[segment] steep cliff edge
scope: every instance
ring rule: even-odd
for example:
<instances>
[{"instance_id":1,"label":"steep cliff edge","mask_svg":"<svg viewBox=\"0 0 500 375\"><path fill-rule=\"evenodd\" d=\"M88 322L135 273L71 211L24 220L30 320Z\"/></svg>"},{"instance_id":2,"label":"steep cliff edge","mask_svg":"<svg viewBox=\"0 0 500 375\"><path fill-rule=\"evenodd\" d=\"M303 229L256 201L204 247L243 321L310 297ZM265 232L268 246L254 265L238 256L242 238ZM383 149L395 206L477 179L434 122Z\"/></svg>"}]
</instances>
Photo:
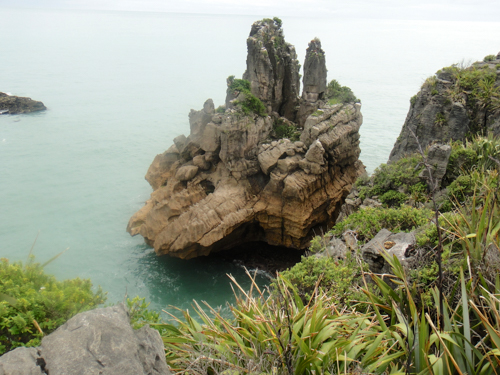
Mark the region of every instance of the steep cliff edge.
<instances>
[{"instance_id":1,"label":"steep cliff edge","mask_svg":"<svg viewBox=\"0 0 500 375\"><path fill-rule=\"evenodd\" d=\"M228 78L226 108L216 110L212 99L207 100L200 111L190 111L190 136L178 136L169 149L155 158L147 173L146 178L154 190L145 206L130 218L127 231L133 235L140 234L159 253L187 259L230 248L245 242L259 241L300 249L307 248L310 239L322 229L333 224L339 208L357 177L365 170L358 158L360 153L358 131L362 121L359 103L329 103L325 101L315 101L316 110L307 117L302 129L290 120L288 109L292 102L294 110L298 109L298 73L288 74L287 68L277 75L275 68L270 69L274 55L278 66L296 67L294 47L282 40L276 42L277 37L283 37L280 23L275 20L265 20L254 23L249 39L246 77L250 81ZM304 72L304 76L320 76L326 72L323 55L322 64L314 64ZM279 55L280 48L285 48L288 55ZM268 41L260 46L259 40Z\"/></svg>"},{"instance_id":2,"label":"steep cliff edge","mask_svg":"<svg viewBox=\"0 0 500 375\"><path fill-rule=\"evenodd\" d=\"M484 134L491 132L496 135L500 135L500 52L497 56L491 55L485 57L484 61L475 63L468 67L452 66L442 69L426 80L418 94L412 98L409 112L400 134L390 154L389 161L395 161L407 154L417 151L417 143L411 131L415 133L424 148L434 142L445 143L451 140L460 140L465 138L468 133L475 133Z\"/></svg>"}]
</instances>

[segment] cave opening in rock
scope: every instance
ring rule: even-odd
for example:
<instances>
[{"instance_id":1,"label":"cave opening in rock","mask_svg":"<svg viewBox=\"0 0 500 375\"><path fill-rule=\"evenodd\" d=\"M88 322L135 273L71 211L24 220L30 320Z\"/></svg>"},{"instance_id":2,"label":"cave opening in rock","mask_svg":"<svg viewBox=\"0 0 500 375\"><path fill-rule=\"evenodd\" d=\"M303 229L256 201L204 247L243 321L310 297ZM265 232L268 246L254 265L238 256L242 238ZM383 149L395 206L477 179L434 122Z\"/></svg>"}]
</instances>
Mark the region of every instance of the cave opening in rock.
<instances>
[{"instance_id":1,"label":"cave opening in rock","mask_svg":"<svg viewBox=\"0 0 500 375\"><path fill-rule=\"evenodd\" d=\"M301 260L301 256L305 254L305 250L299 250L282 246L274 246L262 241L256 241L254 242L248 242L234 246L234 247L211 254L210 257L219 258L238 264L252 270L257 269L264 271L275 277L276 272L282 271L293 266Z\"/></svg>"}]
</instances>

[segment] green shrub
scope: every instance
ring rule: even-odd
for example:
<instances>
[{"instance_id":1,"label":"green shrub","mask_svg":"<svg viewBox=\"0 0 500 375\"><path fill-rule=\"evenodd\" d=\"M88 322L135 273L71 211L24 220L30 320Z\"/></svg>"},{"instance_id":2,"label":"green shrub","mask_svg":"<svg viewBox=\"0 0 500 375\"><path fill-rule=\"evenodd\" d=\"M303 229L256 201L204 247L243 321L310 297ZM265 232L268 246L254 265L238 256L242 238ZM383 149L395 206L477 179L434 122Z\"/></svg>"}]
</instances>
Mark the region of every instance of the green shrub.
<instances>
[{"instance_id":1,"label":"green shrub","mask_svg":"<svg viewBox=\"0 0 500 375\"><path fill-rule=\"evenodd\" d=\"M405 194L394 190L390 190L385 193L379 197L379 199L382 203L387 205L388 206L399 206L405 202L408 198L409 197Z\"/></svg>"},{"instance_id":2,"label":"green shrub","mask_svg":"<svg viewBox=\"0 0 500 375\"><path fill-rule=\"evenodd\" d=\"M19 346L38 346L43 335L50 333L77 313L94 308L105 301L105 295L100 288L94 293L90 280L74 279L62 281L58 281L52 276L46 274L40 264L33 262L33 257L25 266L20 262L11 263L3 257L0 261L0 354Z\"/></svg>"},{"instance_id":3,"label":"green shrub","mask_svg":"<svg viewBox=\"0 0 500 375\"><path fill-rule=\"evenodd\" d=\"M485 56L483 60L484 62L488 62L496 60L496 56L491 54L486 56Z\"/></svg>"},{"instance_id":4,"label":"green shrub","mask_svg":"<svg viewBox=\"0 0 500 375\"><path fill-rule=\"evenodd\" d=\"M416 104L417 96L418 95L415 95L411 97L410 100L411 106L414 106Z\"/></svg>"},{"instance_id":5,"label":"green shrub","mask_svg":"<svg viewBox=\"0 0 500 375\"><path fill-rule=\"evenodd\" d=\"M260 116L267 116L266 109L264 105L261 100L251 93L250 88L250 82L246 80L239 79L235 79L234 76L229 76L227 80L228 84L228 90L231 94L236 95L236 93L242 93L245 99L241 102L235 100L232 104L239 106L243 112L248 115L254 113Z\"/></svg>"},{"instance_id":6,"label":"green shrub","mask_svg":"<svg viewBox=\"0 0 500 375\"><path fill-rule=\"evenodd\" d=\"M316 285L319 280L319 286L325 293L333 298L332 302L339 305L343 305L352 308L359 303L360 300L365 300L363 295L360 291L361 275L362 270L353 257L349 253L347 259L343 260L335 260L330 257L317 257L315 256L303 257L301 261L291 268L285 271L281 272L282 277L290 281L298 291L298 293L305 304L312 298ZM276 287L276 280L271 285L271 289Z\"/></svg>"},{"instance_id":7,"label":"green shrub","mask_svg":"<svg viewBox=\"0 0 500 375\"><path fill-rule=\"evenodd\" d=\"M222 105L218 107L217 107L215 111L217 113L225 113L226 108L224 108L226 107Z\"/></svg>"},{"instance_id":8,"label":"green shrub","mask_svg":"<svg viewBox=\"0 0 500 375\"><path fill-rule=\"evenodd\" d=\"M442 126L446 124L446 118L444 114L440 112L438 114L437 112L435 119L434 124L438 126Z\"/></svg>"},{"instance_id":9,"label":"green shrub","mask_svg":"<svg viewBox=\"0 0 500 375\"><path fill-rule=\"evenodd\" d=\"M330 232L333 236L339 236L347 230L353 230L357 232L358 236L358 240L367 241L374 237L381 229L385 228L391 231L404 231L408 232L416 228L429 222L432 215L432 211L427 209L421 208L420 209L412 207L403 204L400 208L368 208L362 209L350 215L343 221L335 225Z\"/></svg>"},{"instance_id":10,"label":"green shrub","mask_svg":"<svg viewBox=\"0 0 500 375\"><path fill-rule=\"evenodd\" d=\"M287 138L293 141L298 141L301 133L297 129L296 125L290 122L283 121L283 119L279 118L274 122L273 127L273 134L274 138L279 139Z\"/></svg>"},{"instance_id":11,"label":"green shrub","mask_svg":"<svg viewBox=\"0 0 500 375\"><path fill-rule=\"evenodd\" d=\"M418 177L421 171L424 167L420 164L422 159L420 155L415 154L402 158L395 162L390 164L382 164L377 168L373 174L371 182L372 186L367 191L368 196L381 195L391 190L402 190L405 192L409 192L411 186L415 185L421 182L421 179Z\"/></svg>"},{"instance_id":12,"label":"green shrub","mask_svg":"<svg viewBox=\"0 0 500 375\"><path fill-rule=\"evenodd\" d=\"M329 104L331 105L339 103L359 102L350 88L346 86L342 86L335 80L331 80L327 87L326 94L326 98L329 99Z\"/></svg>"}]
</instances>

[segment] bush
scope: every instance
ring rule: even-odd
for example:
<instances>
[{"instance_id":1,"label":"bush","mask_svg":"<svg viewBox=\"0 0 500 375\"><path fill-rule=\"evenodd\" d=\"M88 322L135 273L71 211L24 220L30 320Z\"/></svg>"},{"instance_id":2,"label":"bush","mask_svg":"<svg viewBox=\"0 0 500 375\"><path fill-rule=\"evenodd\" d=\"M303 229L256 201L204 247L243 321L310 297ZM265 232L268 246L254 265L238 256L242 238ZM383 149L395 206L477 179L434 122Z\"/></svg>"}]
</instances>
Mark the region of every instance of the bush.
<instances>
[{"instance_id":1,"label":"bush","mask_svg":"<svg viewBox=\"0 0 500 375\"><path fill-rule=\"evenodd\" d=\"M333 236L339 236L347 230L353 230L357 232L358 236L358 240L367 241L374 237L381 229L385 228L391 231L404 231L408 232L416 228L429 222L432 215L432 211L427 209L421 208L420 209L412 207L403 204L400 208L366 208L352 214L343 221L335 225L330 232Z\"/></svg>"},{"instance_id":2,"label":"bush","mask_svg":"<svg viewBox=\"0 0 500 375\"><path fill-rule=\"evenodd\" d=\"M492 55L489 55L485 56L483 60L484 62L488 62L496 60L496 56L491 54Z\"/></svg>"},{"instance_id":3,"label":"bush","mask_svg":"<svg viewBox=\"0 0 500 375\"><path fill-rule=\"evenodd\" d=\"M45 273L42 265L33 262L33 257L25 266L20 262L11 263L3 257L0 261L0 354L20 346L38 346L43 335L50 333L76 314L94 308L105 301L105 295L100 288L94 293L90 280L74 279L62 281L58 281L53 277Z\"/></svg>"},{"instance_id":4,"label":"bush","mask_svg":"<svg viewBox=\"0 0 500 375\"><path fill-rule=\"evenodd\" d=\"M405 194L394 190L390 190L385 193L379 198L380 201L388 206L398 206L404 203L408 198L409 197Z\"/></svg>"},{"instance_id":5,"label":"bush","mask_svg":"<svg viewBox=\"0 0 500 375\"><path fill-rule=\"evenodd\" d=\"M285 122L282 118L278 118L273 125L273 132L276 139L280 139L287 138L293 141L298 141L300 137L300 132L294 124L290 122Z\"/></svg>"},{"instance_id":6,"label":"bush","mask_svg":"<svg viewBox=\"0 0 500 375\"><path fill-rule=\"evenodd\" d=\"M342 86L335 80L331 80L327 87L326 96L329 100L329 104L346 103L355 102L359 102L350 88L346 86Z\"/></svg>"},{"instance_id":7,"label":"bush","mask_svg":"<svg viewBox=\"0 0 500 375\"><path fill-rule=\"evenodd\" d=\"M285 271L281 272L281 276L291 282L294 287L297 288L298 294L306 305L312 297L317 283L320 289L332 298L332 302L336 304L346 306L350 309L359 304L359 300L364 301L364 296L360 289L362 269L356 262L356 260L349 254L346 260L335 260L330 257L317 257L315 256L303 257L301 261L291 268ZM271 289L276 289L276 279L271 285Z\"/></svg>"},{"instance_id":8,"label":"bush","mask_svg":"<svg viewBox=\"0 0 500 375\"><path fill-rule=\"evenodd\" d=\"M232 103L240 107L244 114L249 114L254 113L260 116L267 116L266 109L264 105L261 100L251 93L250 88L250 82L246 80L239 79L235 79L233 75L227 78L228 86L228 90L232 94L236 96L236 93L240 93L244 95L244 100L240 102L236 100Z\"/></svg>"},{"instance_id":9,"label":"bush","mask_svg":"<svg viewBox=\"0 0 500 375\"><path fill-rule=\"evenodd\" d=\"M421 183L421 179L418 177L420 172L424 167L419 165L422 159L417 153L412 155L402 158L395 162L390 164L381 164L374 172L370 180L358 180L357 185L359 189L361 199L377 195L380 196L390 191L399 191L407 194L411 191L412 187Z\"/></svg>"}]
</instances>

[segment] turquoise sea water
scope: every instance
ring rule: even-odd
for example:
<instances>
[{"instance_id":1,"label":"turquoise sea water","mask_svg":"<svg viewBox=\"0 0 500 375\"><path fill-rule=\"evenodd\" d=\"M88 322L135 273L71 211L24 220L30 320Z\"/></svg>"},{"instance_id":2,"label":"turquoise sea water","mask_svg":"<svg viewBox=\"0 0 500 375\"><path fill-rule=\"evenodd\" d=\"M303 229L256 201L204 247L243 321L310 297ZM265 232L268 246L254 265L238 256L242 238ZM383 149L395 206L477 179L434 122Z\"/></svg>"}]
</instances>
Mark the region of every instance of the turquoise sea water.
<instances>
[{"instance_id":1,"label":"turquoise sea water","mask_svg":"<svg viewBox=\"0 0 500 375\"><path fill-rule=\"evenodd\" d=\"M200 109L207 98L212 98L217 106L224 102L227 75L241 76L245 70L246 40L252 22L262 17L123 12L24 10L0 8L0 91L42 100L49 109L42 113L0 117L0 257L24 261L39 231L34 253L41 262L69 247L68 251L46 268L59 278L78 277L90 278L109 292L109 302L121 301L125 294L146 296L157 310L170 304L188 308L193 298L220 306L232 297L226 273L233 273L244 283L246 279L240 267L217 260L197 259L189 261L156 257L139 237L131 238L125 231L129 217L141 207L152 191L143 177L155 155L167 149L176 135L189 133L188 114L191 108ZM370 171L386 160L406 116L410 97L416 93L425 78L444 66L464 60L475 61L500 50L500 23L468 23L429 21L386 21L382 20L282 18L286 40L294 45L302 62L308 42L315 37L321 38L326 55L329 78L351 87L363 104L364 123L361 129L362 160Z\"/></svg>"}]
</instances>

